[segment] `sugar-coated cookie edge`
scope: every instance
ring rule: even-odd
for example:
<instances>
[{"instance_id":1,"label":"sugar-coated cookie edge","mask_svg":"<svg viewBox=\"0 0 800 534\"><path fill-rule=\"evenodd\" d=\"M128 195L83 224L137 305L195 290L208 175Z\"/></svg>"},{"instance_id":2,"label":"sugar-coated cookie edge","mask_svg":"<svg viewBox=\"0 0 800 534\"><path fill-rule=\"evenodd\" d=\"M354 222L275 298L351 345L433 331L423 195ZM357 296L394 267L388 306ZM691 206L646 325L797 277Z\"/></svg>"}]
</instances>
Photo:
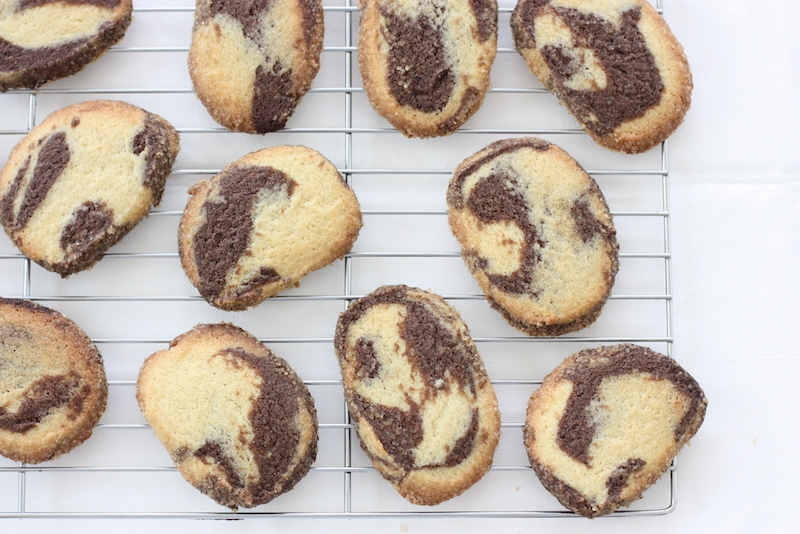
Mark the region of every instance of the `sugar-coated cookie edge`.
<instances>
[{"instance_id":1,"label":"sugar-coated cookie edge","mask_svg":"<svg viewBox=\"0 0 800 534\"><path fill-rule=\"evenodd\" d=\"M378 472L387 480L403 498L416 505L434 506L462 494L483 478L491 467L500 436L500 413L497 398L482 359L470 335L468 327L455 308L436 293L400 284L379 286L367 296L376 295L397 290L416 295L416 299L426 301L426 305L433 306L442 317L456 327L460 341L472 347L477 357L471 362L475 375L478 379L476 405L479 406L481 437L476 437L477 445L468 458L455 466L418 469L409 471L388 461L375 451L384 451L383 445L379 441L366 440L360 429L362 417L353 400L353 390L347 376L351 370L345 368L346 332L342 320L361 299L356 300L339 316L334 337L334 346L342 373L344 394L350 412L353 417L361 448L370 459Z\"/></svg>"},{"instance_id":2,"label":"sugar-coated cookie edge","mask_svg":"<svg viewBox=\"0 0 800 534\"><path fill-rule=\"evenodd\" d=\"M61 312L25 299L13 299L0 297L0 310L15 315L22 323L39 320L62 333L69 339L69 343L82 354L77 361L84 369L85 373L81 375L84 381L90 381L97 387L92 390L92 396L83 402L92 407L81 410L80 421L73 426L70 433L61 428L54 433L53 442L36 444L25 443L24 447L0 451L1 455L16 461L32 464L37 464L54 459L73 450L91 437L97 424L105 412L108 400L108 387L102 355L87 334L75 323Z\"/></svg>"},{"instance_id":3,"label":"sugar-coated cookie edge","mask_svg":"<svg viewBox=\"0 0 800 534\"><path fill-rule=\"evenodd\" d=\"M596 134L586 127L577 115L559 99L559 101L583 128L599 145L614 151L635 154L646 152L667 139L682 124L691 104L693 81L688 61L683 47L678 41L664 19L647 0L634 0L642 10L642 19L639 26L644 25L653 43L658 43L661 51L667 55L664 66L670 67L670 76L675 80L670 80L660 103L647 111L644 115L620 125L608 135L602 136ZM550 74L550 70L536 49L526 47L517 36L516 28L526 25L519 11L516 7L511 18L511 25L514 30L515 47L525 60L530 70L550 92L558 96L558 89ZM663 80L667 77L661 72Z\"/></svg>"},{"instance_id":4,"label":"sugar-coated cookie edge","mask_svg":"<svg viewBox=\"0 0 800 534\"><path fill-rule=\"evenodd\" d=\"M666 356L646 347L628 343L619 344L581 350L568 356L544 378L540 387L532 393L528 401L523 429L523 444L527 452L529 461L540 481L562 505L576 513L590 519L609 514L621 507L627 506L641 498L645 491L662 476L672 461L682 449L695 435L704 421L708 401L696 380L676 362ZM699 395L698 410L679 440L665 452L660 463L663 469L654 473L650 477L641 479L635 492L627 492L627 496L609 500L601 507L594 506L579 493L556 477L548 467L541 464L533 452L533 443L535 439L532 419L539 406L544 405L548 402L548 392L560 382L567 379L564 375L579 362L594 359L614 358L628 351L639 351L669 360L677 371L693 382Z\"/></svg>"},{"instance_id":5,"label":"sugar-coated cookie edge","mask_svg":"<svg viewBox=\"0 0 800 534\"><path fill-rule=\"evenodd\" d=\"M486 0L494 9L494 31L483 48L480 69L474 78L480 82L472 95L462 95L460 105L456 111L440 118L428 116L424 113L408 109L395 100L379 67L383 61L380 53L382 17L374 0L360 0L361 19L359 33L358 60L363 86L372 108L405 136L411 138L427 138L445 136L453 133L471 118L482 105L491 84L490 73L497 50L497 5L495 0Z\"/></svg>"},{"instance_id":6,"label":"sugar-coated cookie edge","mask_svg":"<svg viewBox=\"0 0 800 534\"><path fill-rule=\"evenodd\" d=\"M585 328L594 323L600 315L610 295L619 267L619 245L614 234L609 236L611 249L609 253L610 263L607 267L606 287L605 296L597 300L593 306L570 321L548 322L542 318L538 321L524 320L530 314L526 306L507 296L505 292L495 287L484 272L475 265L472 259L471 250L466 244L470 242L470 233L463 225L454 208L456 197L461 196L461 190L455 186L459 176L471 168L502 154L504 150L518 146L543 147L553 156L580 168L579 164L565 150L554 144L535 137L522 137L497 140L491 143L465 159L456 167L447 190L448 218L449 225L460 246L462 257L468 269L478 283L491 307L500 313L511 326L531 336L558 336ZM604 204L606 213L610 213L603 194L596 182L581 169L588 179L592 190ZM609 223L613 231L613 221L609 219Z\"/></svg>"},{"instance_id":7,"label":"sugar-coated cookie edge","mask_svg":"<svg viewBox=\"0 0 800 534\"><path fill-rule=\"evenodd\" d=\"M71 55L53 62L32 69L13 72L6 75L0 74L0 92L5 92L11 89L27 89L32 90L54 81L72 76L78 73L107 52L109 48L118 43L124 36L132 21L133 0L120 0L120 5L113 10L119 11L113 22L102 28L100 33L90 39Z\"/></svg>"}]
</instances>

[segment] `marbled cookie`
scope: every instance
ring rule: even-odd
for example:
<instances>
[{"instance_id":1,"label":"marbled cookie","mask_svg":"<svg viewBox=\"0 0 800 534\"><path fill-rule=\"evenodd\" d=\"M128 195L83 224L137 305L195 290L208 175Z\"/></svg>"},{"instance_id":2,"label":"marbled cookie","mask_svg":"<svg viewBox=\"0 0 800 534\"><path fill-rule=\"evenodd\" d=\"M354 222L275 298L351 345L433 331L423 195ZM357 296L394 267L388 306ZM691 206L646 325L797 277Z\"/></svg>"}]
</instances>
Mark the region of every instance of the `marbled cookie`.
<instances>
[{"instance_id":1,"label":"marbled cookie","mask_svg":"<svg viewBox=\"0 0 800 534\"><path fill-rule=\"evenodd\" d=\"M189 72L198 97L215 120L229 130L261 134L282 129L309 88L319 69L324 32L322 0L197 0L192 38L189 54Z\"/></svg>"},{"instance_id":2,"label":"marbled cookie","mask_svg":"<svg viewBox=\"0 0 800 534\"><path fill-rule=\"evenodd\" d=\"M361 18L358 54L364 89L373 108L406 136L423 138L451 134L466 122L479 108L490 85L490 70L497 51L497 5L495 0L361 0Z\"/></svg>"},{"instance_id":3,"label":"marbled cookie","mask_svg":"<svg viewBox=\"0 0 800 534\"><path fill-rule=\"evenodd\" d=\"M48 82L75 74L104 53L122 38L131 21L132 0L1 0L0 5L0 91L18 88L34 89Z\"/></svg>"},{"instance_id":4,"label":"marbled cookie","mask_svg":"<svg viewBox=\"0 0 800 534\"><path fill-rule=\"evenodd\" d=\"M599 187L574 159L557 146L537 138L518 138L497 141L463 161L454 172L447 193L450 227L460 244L464 261L484 292L489 303L502 314L512 326L530 335L541 336L559 335L586 327L598 317L610 293L618 268L618 245L611 215Z\"/></svg>"},{"instance_id":5,"label":"marbled cookie","mask_svg":"<svg viewBox=\"0 0 800 534\"><path fill-rule=\"evenodd\" d=\"M541 482L563 505L577 513L590 518L607 514L640 498L643 492L661 476L681 449L696 433L704 419L707 401L698 383L672 359L641 346L624 344L583 350L567 358L543 380L541 387L532 394L528 405L524 430L524 442L532 465Z\"/></svg>"},{"instance_id":6,"label":"marbled cookie","mask_svg":"<svg viewBox=\"0 0 800 534\"><path fill-rule=\"evenodd\" d=\"M253 152L232 163L212 178L199 182L190 188L190 196L179 225L179 252L185 272L203 297L214 306L227 310L240 310L253 306L285 289L297 286L304 276L339 259L351 248L361 227L361 212L357 198L333 164L316 151L305 147L284 145Z\"/></svg>"},{"instance_id":7,"label":"marbled cookie","mask_svg":"<svg viewBox=\"0 0 800 534\"><path fill-rule=\"evenodd\" d=\"M692 83L690 69L682 48L671 32L663 18L647 0L519 0L510 20L516 47L525 59L531 71L547 89L554 93L592 138L605 148L628 153L644 152L665 140L680 124L690 106Z\"/></svg>"},{"instance_id":8,"label":"marbled cookie","mask_svg":"<svg viewBox=\"0 0 800 534\"><path fill-rule=\"evenodd\" d=\"M173 127L162 118L132 105L115 101L91 101L69 106L51 114L18 143L0 173L0 219L7 233L23 254L43 267L65 277L93 266L111 246L118 242L159 202L179 148L179 136Z\"/></svg>"},{"instance_id":9,"label":"marbled cookie","mask_svg":"<svg viewBox=\"0 0 800 534\"><path fill-rule=\"evenodd\" d=\"M30 463L38 463L50 460L73 449L89 438L106 408L108 387L101 355L87 335L73 322L59 312L26 300L0 298L0 454L13 460Z\"/></svg>"},{"instance_id":10,"label":"marbled cookie","mask_svg":"<svg viewBox=\"0 0 800 534\"><path fill-rule=\"evenodd\" d=\"M252 507L268 502L293 488L308 472L317 454L318 427L314 402L307 388L288 364L246 331L228 324L202 324L175 339L168 348L151 355L142 366L137 383L137 397L141 410L158 438L163 443L184 479L218 503L231 508Z\"/></svg>"},{"instance_id":11,"label":"marbled cookie","mask_svg":"<svg viewBox=\"0 0 800 534\"><path fill-rule=\"evenodd\" d=\"M414 504L434 505L461 494L480 479L490 468L499 437L500 417L495 393L467 328L456 310L439 296L422 290L405 286L382 286L370 294L352 303L338 320L334 343L342 374L345 397L363 448L377 470L405 498Z\"/></svg>"}]
</instances>

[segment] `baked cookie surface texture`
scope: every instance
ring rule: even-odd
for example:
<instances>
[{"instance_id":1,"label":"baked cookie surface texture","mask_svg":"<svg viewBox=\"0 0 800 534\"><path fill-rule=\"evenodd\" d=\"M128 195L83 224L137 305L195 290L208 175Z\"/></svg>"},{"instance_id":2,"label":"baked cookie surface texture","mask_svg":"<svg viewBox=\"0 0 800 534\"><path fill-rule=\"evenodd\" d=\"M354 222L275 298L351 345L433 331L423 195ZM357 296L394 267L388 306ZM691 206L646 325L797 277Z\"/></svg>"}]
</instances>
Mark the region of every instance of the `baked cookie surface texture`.
<instances>
[{"instance_id":1,"label":"baked cookie surface texture","mask_svg":"<svg viewBox=\"0 0 800 534\"><path fill-rule=\"evenodd\" d=\"M659 13L645 0L520 0L512 13L511 24L516 48L524 58L530 70L548 90L552 92L597 143L612 150L628 153L644 152L665 140L682 122L691 102L692 80L689 66L682 48Z\"/></svg>"},{"instance_id":2,"label":"baked cookie surface texture","mask_svg":"<svg viewBox=\"0 0 800 534\"><path fill-rule=\"evenodd\" d=\"M13 460L35 464L50 460L75 448L89 438L106 408L108 387L101 355L88 336L73 322L59 312L26 300L0 298L0 454Z\"/></svg>"},{"instance_id":3,"label":"baked cookie surface texture","mask_svg":"<svg viewBox=\"0 0 800 534\"><path fill-rule=\"evenodd\" d=\"M75 74L104 53L114 44L121 40L131 21L132 0L0 0L0 91L11 89L35 89L48 82Z\"/></svg>"},{"instance_id":4,"label":"baked cookie surface texture","mask_svg":"<svg viewBox=\"0 0 800 534\"><path fill-rule=\"evenodd\" d=\"M463 161L456 169L447 190L448 216L451 229L460 244L464 261L484 292L489 303L515 328L533 336L554 336L585 328L597 319L609 295L618 269L618 245L611 215L599 187L574 159L556 145L533 137L499 140Z\"/></svg>"},{"instance_id":5,"label":"baked cookie surface texture","mask_svg":"<svg viewBox=\"0 0 800 534\"><path fill-rule=\"evenodd\" d=\"M179 150L179 135L164 118L127 103L115 101L90 101L69 106L51 114L16 145L0 173L0 220L10 238L25 256L47 269L65 277L93 266L111 246L120 241L160 200L173 163Z\"/></svg>"},{"instance_id":6,"label":"baked cookie surface texture","mask_svg":"<svg viewBox=\"0 0 800 534\"><path fill-rule=\"evenodd\" d=\"M189 59L189 72L197 95L215 121L231 131L263 134L283 128L312 83L319 69L324 33L322 0L197 0Z\"/></svg>"},{"instance_id":7,"label":"baked cookie surface texture","mask_svg":"<svg viewBox=\"0 0 800 534\"><path fill-rule=\"evenodd\" d=\"M168 348L150 355L141 368L137 383L137 397L141 410L157 437L165 447L184 479L221 505L234 509L264 504L293 488L307 474L317 455L318 427L314 402L307 388L288 364L250 334L230 324L201 324L175 339Z\"/></svg>"},{"instance_id":8,"label":"baked cookie surface texture","mask_svg":"<svg viewBox=\"0 0 800 534\"><path fill-rule=\"evenodd\" d=\"M575 512L589 518L605 515L636 500L666 471L673 459L697 432L705 416L707 400L697 381L673 360L648 348L629 344L622 344L583 350L567 358L543 380L541 387L533 393L529 401L523 435L530 462L543 485L565 506Z\"/></svg>"},{"instance_id":9,"label":"baked cookie surface texture","mask_svg":"<svg viewBox=\"0 0 800 534\"><path fill-rule=\"evenodd\" d=\"M356 239L362 223L360 207L354 193L333 164L316 151L305 147L282 145L251 153L230 164L213 178L199 182L190 188L190 197L179 225L179 252L185 272L203 297L212 305L225 310L240 310L253 306L285 289L297 286L304 276L331 263L348 252Z\"/></svg>"},{"instance_id":10,"label":"baked cookie surface texture","mask_svg":"<svg viewBox=\"0 0 800 534\"><path fill-rule=\"evenodd\" d=\"M345 397L363 448L378 472L395 487L399 494L414 504L435 505L461 494L478 481L490 468L499 437L500 417L495 393L467 328L456 310L437 295L408 286L383 286L353 303L338 319L334 343L342 374Z\"/></svg>"},{"instance_id":11,"label":"baked cookie surface texture","mask_svg":"<svg viewBox=\"0 0 800 534\"><path fill-rule=\"evenodd\" d=\"M358 52L360 69L366 94L373 108L406 136L424 138L451 134L467 121L479 108L490 85L490 72L497 50L497 5L495 0L360 0L361 16Z\"/></svg>"}]
</instances>

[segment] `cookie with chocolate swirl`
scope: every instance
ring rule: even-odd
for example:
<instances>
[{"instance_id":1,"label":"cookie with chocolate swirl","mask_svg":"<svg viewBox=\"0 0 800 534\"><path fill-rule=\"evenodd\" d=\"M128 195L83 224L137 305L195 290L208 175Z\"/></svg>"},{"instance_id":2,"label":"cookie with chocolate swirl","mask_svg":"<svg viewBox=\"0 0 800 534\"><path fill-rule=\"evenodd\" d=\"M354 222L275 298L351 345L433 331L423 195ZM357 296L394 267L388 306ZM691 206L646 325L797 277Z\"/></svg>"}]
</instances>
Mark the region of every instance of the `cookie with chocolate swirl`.
<instances>
[{"instance_id":1,"label":"cookie with chocolate swirl","mask_svg":"<svg viewBox=\"0 0 800 534\"><path fill-rule=\"evenodd\" d=\"M23 254L46 269L65 277L90 268L101 259L106 251L120 240L149 213L150 208L159 204L171 169L180 147L178 134L172 125L160 116L123 102L99 100L75 104L54 112L20 141L12 151L6 164L0 171L0 221L11 239Z\"/></svg>"},{"instance_id":2,"label":"cookie with chocolate swirl","mask_svg":"<svg viewBox=\"0 0 800 534\"><path fill-rule=\"evenodd\" d=\"M495 0L362 0L358 53L360 69L367 97L375 110L406 136L423 138L447 135L457 130L479 109L490 84L490 71L497 51L497 5Z\"/></svg>"},{"instance_id":3,"label":"cookie with chocolate swirl","mask_svg":"<svg viewBox=\"0 0 800 534\"><path fill-rule=\"evenodd\" d=\"M233 162L212 178L195 183L189 190L190 196L179 225L179 253L184 270L203 298L215 307L226 310L244 310L284 290L298 285L303 277L341 258L349 251L357 237L362 223L360 207L355 194L333 164L317 151L303 146L282 145L253 152Z\"/></svg>"},{"instance_id":4,"label":"cookie with chocolate swirl","mask_svg":"<svg viewBox=\"0 0 800 534\"><path fill-rule=\"evenodd\" d=\"M176 338L167 349L156 352L145 360L138 376L136 394L141 411L186 481L221 505L234 509L264 504L292 489L308 472L317 455L318 425L314 401L308 389L288 363L247 332L235 326L224 324L202 324Z\"/></svg>"},{"instance_id":5,"label":"cookie with chocolate swirl","mask_svg":"<svg viewBox=\"0 0 800 534\"><path fill-rule=\"evenodd\" d=\"M460 244L463 259L491 305L515 328L533 336L555 336L585 328L597 319L611 291L618 268L618 245L612 218L600 188L572 157L557 146L537 137L498 140L465 160L455 170L447 191L448 215L451 229Z\"/></svg>"},{"instance_id":6,"label":"cookie with chocolate swirl","mask_svg":"<svg viewBox=\"0 0 800 534\"><path fill-rule=\"evenodd\" d=\"M500 415L494 390L467 327L456 310L440 296L415 288L399 285L381 287L351 304L338 320L334 344L341 370L346 401L362 446L377 471L396 488L399 494L414 504L435 505L461 494L478 481L490 468L499 437Z\"/></svg>"},{"instance_id":7,"label":"cookie with chocolate swirl","mask_svg":"<svg viewBox=\"0 0 800 534\"><path fill-rule=\"evenodd\" d=\"M647 0L520 0L512 13L511 24L516 47L527 63L530 70L560 101L597 143L612 150L628 153L641 153L659 144L672 134L682 122L691 102L692 77L683 49L662 17Z\"/></svg>"},{"instance_id":8,"label":"cookie with chocolate swirl","mask_svg":"<svg viewBox=\"0 0 800 534\"><path fill-rule=\"evenodd\" d=\"M321 0L197 0L189 59L189 72L197 95L215 121L231 131L262 134L283 128L302 98L309 89L319 69L324 33L324 20Z\"/></svg>"},{"instance_id":9,"label":"cookie with chocolate swirl","mask_svg":"<svg viewBox=\"0 0 800 534\"><path fill-rule=\"evenodd\" d=\"M94 344L82 329L61 313L28 300L0 298L0 455L19 462L38 463L50 460L70 451L88 439L106 409L108 389L102 357Z\"/></svg>"},{"instance_id":10,"label":"cookie with chocolate swirl","mask_svg":"<svg viewBox=\"0 0 800 534\"><path fill-rule=\"evenodd\" d=\"M629 344L623 344L583 350L568 357L543 380L541 387L532 394L528 404L524 429L524 442L531 464L542 483L564 506L581 515L591 518L608 514L637 500L666 470L674 458L696 433L704 420L707 400L697 381L672 359L645 347Z\"/></svg>"},{"instance_id":11,"label":"cookie with chocolate swirl","mask_svg":"<svg viewBox=\"0 0 800 534\"><path fill-rule=\"evenodd\" d=\"M0 4L0 91L11 89L35 89L46 83L75 74L97 59L122 38L131 22L132 0L3 0Z\"/></svg>"}]
</instances>

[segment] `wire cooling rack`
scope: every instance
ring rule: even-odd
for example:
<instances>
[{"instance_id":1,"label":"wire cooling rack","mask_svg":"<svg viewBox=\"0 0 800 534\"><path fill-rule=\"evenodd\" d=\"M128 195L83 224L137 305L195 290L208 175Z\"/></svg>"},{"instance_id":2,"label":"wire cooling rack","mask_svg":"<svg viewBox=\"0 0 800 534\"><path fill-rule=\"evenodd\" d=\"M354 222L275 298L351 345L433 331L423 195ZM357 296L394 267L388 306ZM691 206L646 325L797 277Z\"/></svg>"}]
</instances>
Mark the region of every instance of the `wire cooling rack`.
<instances>
[{"instance_id":1,"label":"wire cooling rack","mask_svg":"<svg viewBox=\"0 0 800 534\"><path fill-rule=\"evenodd\" d=\"M284 131L258 136L226 132L211 120L193 93L186 66L194 5L192 0L136 0L134 21L123 41L85 71L36 91L13 91L0 95L0 155L4 158L15 144L50 112L79 101L103 98L129 101L170 120L181 133L182 148L161 204L93 269L64 280L23 258L4 234L0 236L0 296L31 299L63 312L88 332L103 353L110 384L109 407L90 440L53 462L31 466L0 458L0 517L187 517L191 518L417 516L546 517L572 515L543 489L528 463L522 443L522 420L529 395L564 357L583 348L620 342L640 343L672 356L668 157L666 144L641 156L618 155L597 147L531 75L514 49L508 24L513 1L500 0L499 51L492 73L493 86L482 108L460 131L442 139L408 140L372 111L363 91L356 58L359 13L354 0L324 0L326 32L321 71ZM464 494L438 506L425 508L406 503L373 469L361 451L346 411L332 341L336 318L351 300L387 283L403 283L436 291L457 307L470 328L496 389L502 414L502 435L491 471ZM453 169L462 160L496 139L535 134L568 150L600 184L614 216L621 248L619 276L600 320L587 329L558 338L531 339L510 328L489 306L464 266L447 223L445 191ZM231 514L184 482L139 412L134 395L136 377L143 359L198 323L229 321L250 331L293 365L314 395L320 422L319 456L309 474L292 491L263 506ZM184 276L177 254L176 231L189 186L251 151L278 144L303 144L319 150L335 163L360 198L365 224L352 251L344 259L308 276L300 286L245 312L221 312L204 303ZM676 464L637 503L613 516L662 514L673 510L676 500Z\"/></svg>"}]
</instances>

